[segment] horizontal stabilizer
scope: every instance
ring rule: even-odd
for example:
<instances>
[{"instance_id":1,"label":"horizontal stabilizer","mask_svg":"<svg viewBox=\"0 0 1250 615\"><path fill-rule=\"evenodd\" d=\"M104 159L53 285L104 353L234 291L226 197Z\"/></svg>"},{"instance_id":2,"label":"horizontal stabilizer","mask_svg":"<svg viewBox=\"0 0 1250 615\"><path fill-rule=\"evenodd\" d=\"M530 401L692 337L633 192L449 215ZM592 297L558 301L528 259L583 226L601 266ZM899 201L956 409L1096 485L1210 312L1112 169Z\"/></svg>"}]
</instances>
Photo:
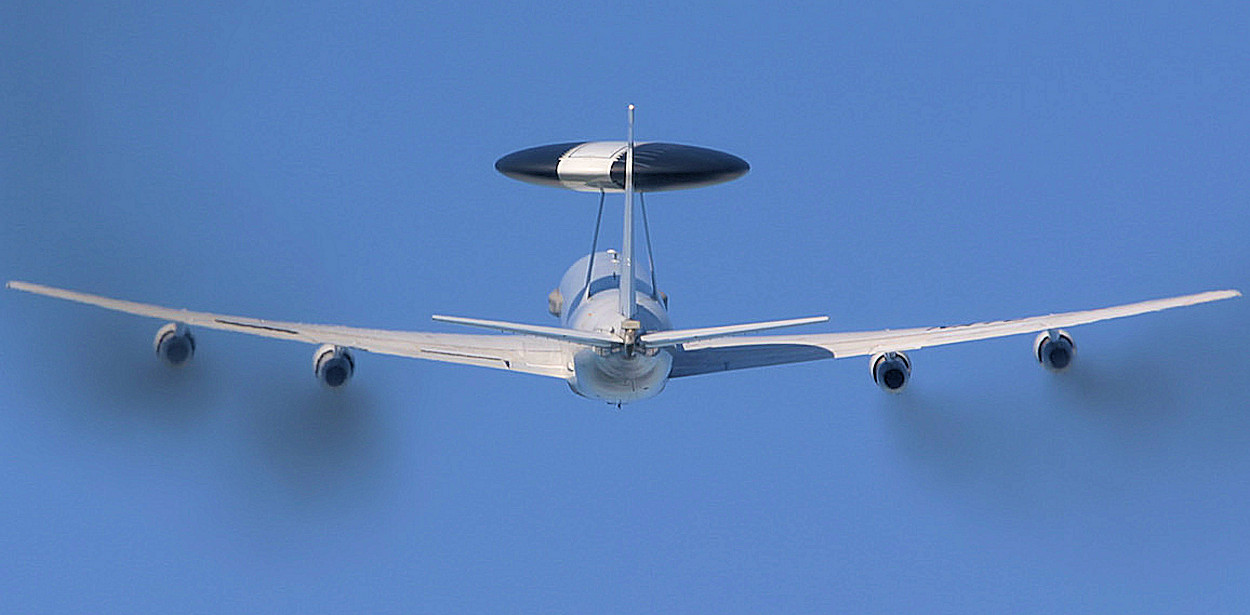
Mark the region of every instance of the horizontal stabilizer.
<instances>
[{"instance_id":1,"label":"horizontal stabilizer","mask_svg":"<svg viewBox=\"0 0 1250 615\"><path fill-rule=\"evenodd\" d=\"M641 344L650 348L673 346L699 340L729 336L746 333L824 322L828 320L828 316L819 316L793 319L691 329L659 331L645 334L638 338Z\"/></svg>"},{"instance_id":2,"label":"horizontal stabilizer","mask_svg":"<svg viewBox=\"0 0 1250 615\"><path fill-rule=\"evenodd\" d=\"M594 331L583 331L564 328L541 326L471 318L440 315L433 315L433 320L437 321L491 329L499 331L529 335L606 348L616 347L622 344L622 340L610 334Z\"/></svg>"}]
</instances>

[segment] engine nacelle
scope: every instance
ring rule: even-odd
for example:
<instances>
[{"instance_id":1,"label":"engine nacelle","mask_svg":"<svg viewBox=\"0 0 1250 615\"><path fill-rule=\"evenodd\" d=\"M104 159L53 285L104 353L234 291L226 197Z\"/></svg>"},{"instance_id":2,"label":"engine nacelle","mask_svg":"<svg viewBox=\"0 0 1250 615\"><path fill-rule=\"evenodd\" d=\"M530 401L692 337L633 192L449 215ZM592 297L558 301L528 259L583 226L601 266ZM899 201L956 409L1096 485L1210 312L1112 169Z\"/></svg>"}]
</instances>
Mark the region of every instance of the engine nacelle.
<instances>
[{"instance_id":1,"label":"engine nacelle","mask_svg":"<svg viewBox=\"0 0 1250 615\"><path fill-rule=\"evenodd\" d=\"M874 354L870 361L870 368L874 382L885 391L892 393L898 393L905 387L910 377L911 365L909 358L903 352L889 352Z\"/></svg>"},{"instance_id":2,"label":"engine nacelle","mask_svg":"<svg viewBox=\"0 0 1250 615\"><path fill-rule=\"evenodd\" d=\"M348 349L333 345L327 344L318 348L314 356L314 372L318 380L328 387L335 388L345 385L350 379L354 372L354 359Z\"/></svg>"},{"instance_id":3,"label":"engine nacelle","mask_svg":"<svg viewBox=\"0 0 1250 615\"><path fill-rule=\"evenodd\" d=\"M195 340L189 329L177 323L172 322L160 327L154 339L154 351L167 364L173 366L183 365L193 357L195 350Z\"/></svg>"},{"instance_id":4,"label":"engine nacelle","mask_svg":"<svg viewBox=\"0 0 1250 615\"><path fill-rule=\"evenodd\" d=\"M1065 330L1050 330L1039 334L1035 339L1034 346L1034 356L1046 369L1056 372L1064 371L1070 366L1075 357L1076 351L1075 343L1070 335Z\"/></svg>"},{"instance_id":5,"label":"engine nacelle","mask_svg":"<svg viewBox=\"0 0 1250 615\"><path fill-rule=\"evenodd\" d=\"M562 315L564 303L564 298L559 288L558 288L551 291L548 297L548 309L550 314L558 318Z\"/></svg>"}]
</instances>

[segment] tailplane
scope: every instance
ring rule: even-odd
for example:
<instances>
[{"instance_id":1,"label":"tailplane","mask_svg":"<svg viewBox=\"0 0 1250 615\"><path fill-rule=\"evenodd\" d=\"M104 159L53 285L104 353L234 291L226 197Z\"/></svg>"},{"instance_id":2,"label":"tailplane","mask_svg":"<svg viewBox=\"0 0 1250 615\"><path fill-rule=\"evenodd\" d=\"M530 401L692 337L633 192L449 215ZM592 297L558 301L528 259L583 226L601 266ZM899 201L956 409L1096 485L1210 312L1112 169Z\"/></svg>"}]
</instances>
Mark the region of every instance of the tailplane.
<instances>
[{"instance_id":1,"label":"tailplane","mask_svg":"<svg viewBox=\"0 0 1250 615\"><path fill-rule=\"evenodd\" d=\"M642 345L648 348L657 348L674 346L691 342L788 327L819 323L828 321L828 316L815 316L802 318L691 329L657 331L643 334L638 340Z\"/></svg>"},{"instance_id":2,"label":"tailplane","mask_svg":"<svg viewBox=\"0 0 1250 615\"><path fill-rule=\"evenodd\" d=\"M598 331L588 331L454 316L434 315L433 319L437 321L496 330L504 332L548 338L590 346L610 349L624 347L631 350L635 343L647 348L661 348L675 346L691 342L788 327L827 322L828 316L820 316L732 325L690 329L656 331L633 338L636 329L626 327L621 336Z\"/></svg>"},{"instance_id":3,"label":"tailplane","mask_svg":"<svg viewBox=\"0 0 1250 615\"><path fill-rule=\"evenodd\" d=\"M481 319L441 315L433 315L432 319L436 321L490 329L510 333L536 336L604 348L613 348L621 345L621 338L610 334L594 331L585 331L572 329Z\"/></svg>"}]
</instances>

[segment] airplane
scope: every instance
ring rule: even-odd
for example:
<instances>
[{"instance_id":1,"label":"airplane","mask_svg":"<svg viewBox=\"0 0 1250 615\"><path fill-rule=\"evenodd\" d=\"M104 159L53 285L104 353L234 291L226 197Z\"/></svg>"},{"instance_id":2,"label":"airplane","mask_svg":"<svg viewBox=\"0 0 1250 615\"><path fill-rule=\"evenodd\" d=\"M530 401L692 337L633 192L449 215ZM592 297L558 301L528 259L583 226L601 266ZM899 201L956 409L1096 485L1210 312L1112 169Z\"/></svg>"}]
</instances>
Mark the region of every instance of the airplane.
<instances>
[{"instance_id":1,"label":"airplane","mask_svg":"<svg viewBox=\"0 0 1250 615\"><path fill-rule=\"evenodd\" d=\"M750 170L747 162L730 154L696 146L634 142L634 105L628 105L628 140L563 143L520 150L498 160L495 166L504 175L526 182L600 194L592 250L568 268L557 288L548 296L549 312L560 320L556 327L434 314L433 320L499 331L495 334L458 334L370 329L332 325L294 323L161 307L19 281L7 282L8 288L168 321L154 337L154 352L170 366L186 365L197 349L191 326L315 344L312 372L329 389L344 386L355 373L355 351L360 351L479 366L562 379L578 395L619 405L658 396L670 379L726 371L835 358L867 357L873 382L886 392L900 393L911 378L910 352L932 346L1034 333L1033 355L1044 368L1061 373L1073 363L1077 347L1067 327L1238 297L1238 290L1218 290L1089 310L971 324L891 330L773 335L744 335L828 321L822 316L676 330L667 312L668 298L656 286L643 193L707 186L735 179ZM605 198L607 193L624 193L623 234L620 249L597 251ZM647 248L647 276L635 258L637 208L641 212Z\"/></svg>"}]
</instances>

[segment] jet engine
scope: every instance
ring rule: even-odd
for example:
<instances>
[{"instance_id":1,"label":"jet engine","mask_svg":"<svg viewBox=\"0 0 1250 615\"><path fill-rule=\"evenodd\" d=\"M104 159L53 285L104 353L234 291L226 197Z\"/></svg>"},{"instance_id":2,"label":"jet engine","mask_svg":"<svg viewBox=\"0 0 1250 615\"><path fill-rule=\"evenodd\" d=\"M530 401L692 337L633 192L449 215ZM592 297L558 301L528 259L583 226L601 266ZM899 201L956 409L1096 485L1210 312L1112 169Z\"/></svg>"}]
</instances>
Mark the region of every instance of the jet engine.
<instances>
[{"instance_id":1,"label":"jet engine","mask_svg":"<svg viewBox=\"0 0 1250 615\"><path fill-rule=\"evenodd\" d=\"M354 359L348 349L330 344L326 344L318 348L314 356L314 372L318 380L328 387L336 388L348 383L354 371Z\"/></svg>"},{"instance_id":2,"label":"jet engine","mask_svg":"<svg viewBox=\"0 0 1250 615\"><path fill-rule=\"evenodd\" d=\"M161 327L156 334L154 341L154 351L167 364L173 366L183 365L193 357L195 349L195 340L189 329L176 323L171 322Z\"/></svg>"},{"instance_id":3,"label":"jet engine","mask_svg":"<svg viewBox=\"0 0 1250 615\"><path fill-rule=\"evenodd\" d=\"M1054 372L1059 372L1068 368L1075 357L1076 351L1075 343L1070 335L1065 330L1050 330L1039 334L1034 343L1034 354L1038 361L1047 369Z\"/></svg>"},{"instance_id":4,"label":"jet engine","mask_svg":"<svg viewBox=\"0 0 1250 615\"><path fill-rule=\"evenodd\" d=\"M874 382L885 391L892 393L898 393L904 388L910 378L911 364L907 356L901 352L889 352L874 354L870 361L870 368Z\"/></svg>"},{"instance_id":5,"label":"jet engine","mask_svg":"<svg viewBox=\"0 0 1250 615\"><path fill-rule=\"evenodd\" d=\"M553 290L552 290L548 297L548 309L550 314L558 318L562 315L564 302L563 296L558 288Z\"/></svg>"}]
</instances>

